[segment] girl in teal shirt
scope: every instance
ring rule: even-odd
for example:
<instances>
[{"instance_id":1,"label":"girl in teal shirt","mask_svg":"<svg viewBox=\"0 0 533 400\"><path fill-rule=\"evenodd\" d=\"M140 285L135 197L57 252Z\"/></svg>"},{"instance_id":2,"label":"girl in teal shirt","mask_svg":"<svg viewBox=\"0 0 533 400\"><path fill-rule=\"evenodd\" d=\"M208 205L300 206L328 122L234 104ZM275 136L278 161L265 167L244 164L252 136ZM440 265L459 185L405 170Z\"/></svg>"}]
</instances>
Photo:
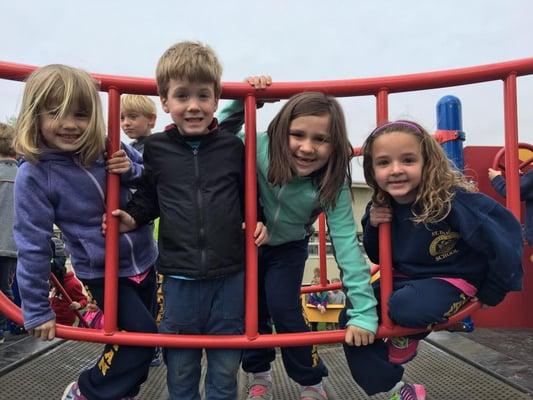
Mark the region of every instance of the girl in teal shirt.
<instances>
[{"instance_id":1,"label":"girl in teal shirt","mask_svg":"<svg viewBox=\"0 0 533 400\"><path fill-rule=\"evenodd\" d=\"M349 167L352 149L347 136L344 116L340 104L332 97L316 92L296 94L285 104L269 125L267 132L257 134L257 179L260 198L270 236L269 244L259 248L258 270L259 294L259 333L272 333L272 321L278 334L309 331L302 315L299 296L305 264L308 254L308 240L313 231L313 224L321 212L325 212L330 236L336 260L343 273L343 283L353 306L348 311L348 322L345 339L347 344L359 346L372 343L377 326L376 300L371 289L369 269L362 259L356 238L356 228L352 211L350 189L351 179ZM322 378L328 375L327 369L316 353L314 346L281 348L283 362L289 376L301 386L300 399L328 399L322 385ZM253 375L248 400L272 399L272 384L270 366L275 357L274 348L245 350L242 368ZM229 129L239 130L244 120L243 102L233 101L220 114L221 125L237 124ZM257 88L263 78L249 78L248 82Z\"/></svg>"}]
</instances>

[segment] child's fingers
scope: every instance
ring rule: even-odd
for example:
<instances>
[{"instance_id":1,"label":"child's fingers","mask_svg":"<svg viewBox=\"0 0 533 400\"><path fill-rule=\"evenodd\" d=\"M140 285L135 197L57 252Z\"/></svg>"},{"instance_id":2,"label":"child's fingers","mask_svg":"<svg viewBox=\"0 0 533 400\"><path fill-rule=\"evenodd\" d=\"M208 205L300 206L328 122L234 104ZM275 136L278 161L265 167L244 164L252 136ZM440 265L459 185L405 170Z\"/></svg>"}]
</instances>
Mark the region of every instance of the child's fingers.
<instances>
[{"instance_id":1,"label":"child's fingers","mask_svg":"<svg viewBox=\"0 0 533 400\"><path fill-rule=\"evenodd\" d=\"M127 157L127 153L122 148L111 155L111 159L122 157Z\"/></svg>"},{"instance_id":2,"label":"child's fingers","mask_svg":"<svg viewBox=\"0 0 533 400\"><path fill-rule=\"evenodd\" d=\"M256 89L263 89L270 85L272 82L272 78L268 75L261 75L259 76L250 76L245 79L245 83L246 82Z\"/></svg>"}]
</instances>

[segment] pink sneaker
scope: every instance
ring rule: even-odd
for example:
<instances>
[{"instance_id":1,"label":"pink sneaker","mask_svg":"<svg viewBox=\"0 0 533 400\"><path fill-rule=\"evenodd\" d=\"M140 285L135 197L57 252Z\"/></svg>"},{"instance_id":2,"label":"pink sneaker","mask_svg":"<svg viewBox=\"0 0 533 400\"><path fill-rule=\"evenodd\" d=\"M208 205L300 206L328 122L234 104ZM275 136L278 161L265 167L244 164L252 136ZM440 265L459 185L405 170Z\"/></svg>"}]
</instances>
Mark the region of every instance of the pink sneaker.
<instances>
[{"instance_id":1,"label":"pink sneaker","mask_svg":"<svg viewBox=\"0 0 533 400\"><path fill-rule=\"evenodd\" d=\"M420 384L405 384L397 393L393 394L390 400L426 400L426 391L424 386Z\"/></svg>"},{"instance_id":2,"label":"pink sneaker","mask_svg":"<svg viewBox=\"0 0 533 400\"><path fill-rule=\"evenodd\" d=\"M325 390L321 390L311 386L308 386L310 387L306 387L301 393L300 396L300 400L326 400L328 399L327 394Z\"/></svg>"},{"instance_id":3,"label":"pink sneaker","mask_svg":"<svg viewBox=\"0 0 533 400\"><path fill-rule=\"evenodd\" d=\"M272 389L272 382L268 381L269 380L263 379L255 378L251 383L248 393L247 400L273 400Z\"/></svg>"},{"instance_id":4,"label":"pink sneaker","mask_svg":"<svg viewBox=\"0 0 533 400\"><path fill-rule=\"evenodd\" d=\"M404 364L411 360L415 357L417 353L417 349L419 340L411 339L407 337L393 337L388 340L388 354L389 362L399 365Z\"/></svg>"},{"instance_id":5,"label":"pink sneaker","mask_svg":"<svg viewBox=\"0 0 533 400\"><path fill-rule=\"evenodd\" d=\"M73 382L67 386L65 390L61 399L62 400L87 400L87 398L81 394L77 382Z\"/></svg>"}]
</instances>

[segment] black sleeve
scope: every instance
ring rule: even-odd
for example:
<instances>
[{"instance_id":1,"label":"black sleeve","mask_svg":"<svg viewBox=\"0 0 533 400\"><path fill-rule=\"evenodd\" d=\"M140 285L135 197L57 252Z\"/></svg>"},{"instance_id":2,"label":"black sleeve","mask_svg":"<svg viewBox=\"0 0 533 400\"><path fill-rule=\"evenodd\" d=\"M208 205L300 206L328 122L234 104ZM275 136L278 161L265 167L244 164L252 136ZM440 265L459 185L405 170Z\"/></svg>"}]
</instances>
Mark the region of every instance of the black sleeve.
<instances>
[{"instance_id":1,"label":"black sleeve","mask_svg":"<svg viewBox=\"0 0 533 400\"><path fill-rule=\"evenodd\" d=\"M128 203L125 211L131 215L139 226L147 224L159 216L159 205L154 174L151 163L152 154L151 156L150 146L146 145L143 155L144 163L144 169L140 178L137 183L137 189Z\"/></svg>"}]
</instances>

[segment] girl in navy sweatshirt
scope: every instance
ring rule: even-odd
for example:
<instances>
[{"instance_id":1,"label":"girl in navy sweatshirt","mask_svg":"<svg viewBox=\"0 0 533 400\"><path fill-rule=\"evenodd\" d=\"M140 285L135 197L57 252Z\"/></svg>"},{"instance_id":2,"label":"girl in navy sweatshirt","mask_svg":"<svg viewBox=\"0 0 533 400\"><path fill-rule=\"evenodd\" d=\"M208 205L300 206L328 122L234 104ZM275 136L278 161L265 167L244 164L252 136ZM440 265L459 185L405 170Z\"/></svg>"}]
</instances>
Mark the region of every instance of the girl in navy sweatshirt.
<instances>
[{"instance_id":1,"label":"girl in navy sweatshirt","mask_svg":"<svg viewBox=\"0 0 533 400\"><path fill-rule=\"evenodd\" d=\"M373 195L362 221L364 232L363 244L370 260L379 264L378 224L391 222L392 252L394 275L393 291L389 299L389 317L398 325L411 328L426 328L445 321L470 299L476 297L484 304L494 306L501 302L509 291L521 289L522 273L522 248L519 223L509 211L487 196L476 192L472 184L452 167L440 145L419 124L408 121L397 121L381 125L370 134L363 146L365 180L373 190ZM425 399L425 388L418 384L407 384L402 381L403 369L401 365L415 356L418 341L425 333L415 337L393 338L387 341L377 340L370 346L344 348L354 380L370 395L390 390L391 399Z\"/></svg>"},{"instance_id":2,"label":"girl in navy sweatshirt","mask_svg":"<svg viewBox=\"0 0 533 400\"><path fill-rule=\"evenodd\" d=\"M48 65L33 72L26 82L14 145L16 152L24 157L15 184L15 211L14 236L18 251L17 278L20 290L25 328L34 336L44 340L51 340L55 337L56 317L48 301L51 251L49 244L54 224L60 228L77 274L99 304L103 304L104 250L104 238L101 233L101 222L105 207L107 172L121 175L120 202L125 205L130 195L128 184L141 175L142 159L136 151L125 145L106 162L104 156L106 137L100 102L96 86L90 75L83 71L62 65ZM118 329L156 333L157 329L150 310L155 287L155 275L153 267L157 255L150 227L145 227L119 236ZM104 351L93 367L85 371L65 390L64 399L119 399L135 396L148 374L154 348L106 345Z\"/></svg>"}]
</instances>

